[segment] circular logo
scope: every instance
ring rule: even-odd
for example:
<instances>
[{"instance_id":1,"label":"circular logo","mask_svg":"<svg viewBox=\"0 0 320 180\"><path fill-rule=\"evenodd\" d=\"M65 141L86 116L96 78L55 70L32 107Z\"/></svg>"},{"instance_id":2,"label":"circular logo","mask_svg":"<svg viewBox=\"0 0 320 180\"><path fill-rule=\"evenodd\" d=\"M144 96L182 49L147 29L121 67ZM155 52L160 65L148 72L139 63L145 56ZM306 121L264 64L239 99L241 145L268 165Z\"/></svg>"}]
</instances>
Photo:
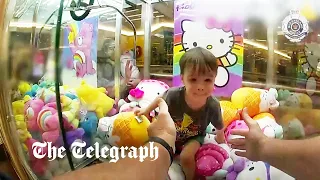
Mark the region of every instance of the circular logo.
<instances>
[{"instance_id":1,"label":"circular logo","mask_svg":"<svg viewBox=\"0 0 320 180\"><path fill-rule=\"evenodd\" d=\"M308 22L306 18L300 15L299 11L291 11L290 15L285 18L282 23L282 30L286 38L287 38L292 42L299 42L306 37L309 31L309 29Z\"/></svg>"}]
</instances>

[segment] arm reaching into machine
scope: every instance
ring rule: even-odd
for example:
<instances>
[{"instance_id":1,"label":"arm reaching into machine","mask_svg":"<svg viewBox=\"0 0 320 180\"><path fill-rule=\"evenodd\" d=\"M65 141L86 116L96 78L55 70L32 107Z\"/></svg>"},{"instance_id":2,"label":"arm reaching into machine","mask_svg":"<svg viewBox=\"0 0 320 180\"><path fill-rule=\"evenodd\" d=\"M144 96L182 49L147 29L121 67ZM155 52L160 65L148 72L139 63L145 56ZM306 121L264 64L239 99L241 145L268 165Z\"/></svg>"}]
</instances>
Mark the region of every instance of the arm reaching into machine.
<instances>
[{"instance_id":1,"label":"arm reaching into machine","mask_svg":"<svg viewBox=\"0 0 320 180\"><path fill-rule=\"evenodd\" d=\"M148 157L142 162L135 158L133 159L127 157L122 159L115 163L103 163L68 173L54 179L60 180L69 179L76 179L80 180L95 179L126 180L130 179L135 180L161 180L166 179L171 162L170 155L165 147L159 143L154 142L154 146L159 147L159 153L158 158L154 160ZM162 139L167 142L170 147L174 147L175 143L176 135L176 131L175 126L171 117L168 111L168 107L166 103L161 99L156 102L158 102L156 107L159 107L159 113L157 119L151 123L148 129L148 133L149 137L157 137ZM150 143L146 143L144 146L150 148Z\"/></svg>"},{"instance_id":2,"label":"arm reaching into machine","mask_svg":"<svg viewBox=\"0 0 320 180\"><path fill-rule=\"evenodd\" d=\"M283 171L297 179L302 179L315 180L320 178L318 174L320 167L320 158L319 154L320 148L320 137L302 140L284 140L272 139L265 136L262 132L257 122L251 119L247 112L247 108L243 112L242 116L249 128L249 130L234 130L231 134L237 135L244 136L244 138L230 140L231 145L232 143L232 148L245 151L241 152L239 151L235 153L240 156L245 157L253 161L262 161L266 162L275 167Z\"/></svg>"}]
</instances>

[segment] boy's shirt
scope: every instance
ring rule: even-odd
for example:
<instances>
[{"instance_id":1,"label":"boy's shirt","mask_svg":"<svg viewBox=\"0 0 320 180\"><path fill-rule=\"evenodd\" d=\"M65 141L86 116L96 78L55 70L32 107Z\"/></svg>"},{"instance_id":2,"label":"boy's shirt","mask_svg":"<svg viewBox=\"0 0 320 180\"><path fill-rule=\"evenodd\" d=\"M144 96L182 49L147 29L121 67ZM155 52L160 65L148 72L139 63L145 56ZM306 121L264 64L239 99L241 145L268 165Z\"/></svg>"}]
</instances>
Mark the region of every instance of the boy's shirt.
<instances>
[{"instance_id":1,"label":"boy's shirt","mask_svg":"<svg viewBox=\"0 0 320 180\"><path fill-rule=\"evenodd\" d=\"M212 96L208 98L205 106L198 111L194 111L186 104L184 96L185 90L185 86L181 87L174 87L170 89L164 93L163 98L168 105L169 112L171 116L174 121L177 131L177 137L176 141L180 142L184 142L188 139L192 137L199 136L205 136L206 129L210 122L215 128L219 130L223 128L223 123L221 113L220 103L216 98Z\"/></svg>"}]
</instances>

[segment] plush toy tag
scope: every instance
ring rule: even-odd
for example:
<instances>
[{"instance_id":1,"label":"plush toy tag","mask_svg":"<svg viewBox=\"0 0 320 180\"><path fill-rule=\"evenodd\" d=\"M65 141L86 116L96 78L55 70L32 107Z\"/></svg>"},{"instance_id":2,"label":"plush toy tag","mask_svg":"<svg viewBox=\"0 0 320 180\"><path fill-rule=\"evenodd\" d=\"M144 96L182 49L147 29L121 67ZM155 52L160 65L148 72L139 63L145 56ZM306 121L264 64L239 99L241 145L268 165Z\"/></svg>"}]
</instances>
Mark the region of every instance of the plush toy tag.
<instances>
[{"instance_id":1,"label":"plush toy tag","mask_svg":"<svg viewBox=\"0 0 320 180\"><path fill-rule=\"evenodd\" d=\"M142 123L143 122L140 117L136 116L135 115L135 119L136 119L138 123Z\"/></svg>"}]
</instances>

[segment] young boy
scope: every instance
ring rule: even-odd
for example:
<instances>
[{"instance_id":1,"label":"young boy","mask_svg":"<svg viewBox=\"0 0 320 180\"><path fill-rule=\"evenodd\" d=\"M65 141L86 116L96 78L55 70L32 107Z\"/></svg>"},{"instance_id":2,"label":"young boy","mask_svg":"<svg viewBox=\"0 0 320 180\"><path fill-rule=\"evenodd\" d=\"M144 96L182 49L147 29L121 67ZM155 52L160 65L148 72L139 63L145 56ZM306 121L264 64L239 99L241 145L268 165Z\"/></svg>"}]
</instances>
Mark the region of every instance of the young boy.
<instances>
[{"instance_id":1,"label":"young boy","mask_svg":"<svg viewBox=\"0 0 320 180\"><path fill-rule=\"evenodd\" d=\"M220 143L224 143L223 124L219 101L211 95L214 89L215 78L217 74L217 61L213 54L205 49L198 47L188 50L181 58L180 61L181 76L184 86L182 87L173 87L163 94L162 97L168 105L169 111L170 114L175 123L177 135L175 146L176 150L176 154L180 154L180 162L187 180L192 180L195 176L195 154L202 144L204 140L206 128L210 122L218 130L217 133L216 140ZM136 111L136 115L148 115L150 111L156 108L158 98L147 108Z\"/></svg>"}]
</instances>

